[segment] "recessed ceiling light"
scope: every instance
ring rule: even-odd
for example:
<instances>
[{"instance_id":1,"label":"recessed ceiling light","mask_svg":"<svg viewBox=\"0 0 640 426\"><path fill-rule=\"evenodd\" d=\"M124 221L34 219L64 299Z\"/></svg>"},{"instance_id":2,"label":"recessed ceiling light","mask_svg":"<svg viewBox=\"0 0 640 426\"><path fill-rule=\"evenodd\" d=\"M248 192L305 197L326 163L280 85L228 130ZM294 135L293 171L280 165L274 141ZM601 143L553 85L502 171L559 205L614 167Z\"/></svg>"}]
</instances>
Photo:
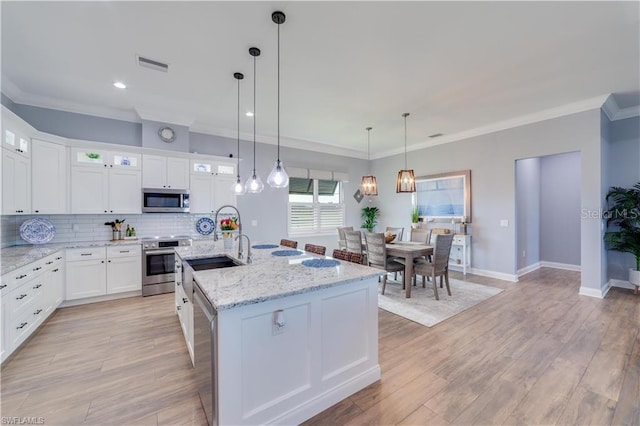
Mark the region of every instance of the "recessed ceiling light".
<instances>
[{"instance_id":1,"label":"recessed ceiling light","mask_svg":"<svg viewBox=\"0 0 640 426\"><path fill-rule=\"evenodd\" d=\"M254 113L250 111L248 111L247 113L246 111L246 116L251 117L255 116L254 115Z\"/></svg>"},{"instance_id":2,"label":"recessed ceiling light","mask_svg":"<svg viewBox=\"0 0 640 426\"><path fill-rule=\"evenodd\" d=\"M122 82L117 81L112 84L117 88L122 89L126 89L127 86Z\"/></svg>"}]
</instances>

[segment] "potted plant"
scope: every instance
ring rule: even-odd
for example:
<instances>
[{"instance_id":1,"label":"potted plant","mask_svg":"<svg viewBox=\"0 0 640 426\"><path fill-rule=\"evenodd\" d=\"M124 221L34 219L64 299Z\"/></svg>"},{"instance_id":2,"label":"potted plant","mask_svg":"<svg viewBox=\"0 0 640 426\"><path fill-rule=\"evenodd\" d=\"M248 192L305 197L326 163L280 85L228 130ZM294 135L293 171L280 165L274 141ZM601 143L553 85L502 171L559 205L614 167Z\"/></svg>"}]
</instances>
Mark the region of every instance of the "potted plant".
<instances>
[{"instance_id":1,"label":"potted plant","mask_svg":"<svg viewBox=\"0 0 640 426\"><path fill-rule=\"evenodd\" d=\"M604 233L604 239L607 244L609 249L625 253L630 253L635 257L636 267L629 270L629 282L635 286L635 292L637 295L640 284L640 181L631 188L612 187L607 194L606 199L609 204L609 208L605 213L607 220L607 225L612 224L618 227L616 230Z\"/></svg>"},{"instance_id":2,"label":"potted plant","mask_svg":"<svg viewBox=\"0 0 640 426\"><path fill-rule=\"evenodd\" d=\"M414 226L413 227L415 228L419 222L419 209L417 205L413 207L411 214L411 221Z\"/></svg>"},{"instance_id":3,"label":"potted plant","mask_svg":"<svg viewBox=\"0 0 640 426\"><path fill-rule=\"evenodd\" d=\"M380 211L378 207L363 207L362 210L361 217L363 220L362 228L366 229L370 232L372 232L376 225L378 219L380 215Z\"/></svg>"}]
</instances>

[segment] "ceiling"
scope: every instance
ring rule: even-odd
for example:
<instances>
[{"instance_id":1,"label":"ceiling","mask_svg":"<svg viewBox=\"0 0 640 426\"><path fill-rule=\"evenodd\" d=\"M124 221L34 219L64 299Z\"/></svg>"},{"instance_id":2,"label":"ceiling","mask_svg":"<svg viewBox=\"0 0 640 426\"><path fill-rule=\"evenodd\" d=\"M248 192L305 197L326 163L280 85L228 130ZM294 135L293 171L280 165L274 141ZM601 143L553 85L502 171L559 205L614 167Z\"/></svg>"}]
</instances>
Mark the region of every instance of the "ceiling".
<instances>
[{"instance_id":1,"label":"ceiling","mask_svg":"<svg viewBox=\"0 0 640 426\"><path fill-rule=\"evenodd\" d=\"M256 127L259 141L273 143L277 134L277 25L270 20L273 10L284 10L288 20L281 26L281 138L282 144L366 157L367 126L372 126L371 137L372 158L404 151L403 112L411 112L407 120L407 142L410 149L459 138L552 109L559 113L588 106L612 92L619 108L635 111L640 103L640 4L636 2L164 2L6 2L2 2L2 91L15 102L132 121L146 119L190 126L193 131L236 137L237 83L232 74L238 71L246 75L241 84L241 134L251 140L253 120L243 114L253 109L253 60L247 49L254 45L263 51L257 62L257 104ZM136 54L169 63L168 74L137 66ZM111 86L118 79L129 86L123 91ZM444 133L442 138L428 138L434 133Z\"/></svg>"}]
</instances>

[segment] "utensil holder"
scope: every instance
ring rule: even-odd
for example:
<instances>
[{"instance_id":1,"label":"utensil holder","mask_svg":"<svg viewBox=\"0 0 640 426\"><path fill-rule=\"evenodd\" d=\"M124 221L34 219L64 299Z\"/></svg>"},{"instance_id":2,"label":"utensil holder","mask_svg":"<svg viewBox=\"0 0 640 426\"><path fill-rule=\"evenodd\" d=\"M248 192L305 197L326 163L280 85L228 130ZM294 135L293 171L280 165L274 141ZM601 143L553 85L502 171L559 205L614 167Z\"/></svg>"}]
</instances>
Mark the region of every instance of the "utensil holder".
<instances>
[{"instance_id":1,"label":"utensil holder","mask_svg":"<svg viewBox=\"0 0 640 426\"><path fill-rule=\"evenodd\" d=\"M121 231L119 230L113 230L112 233L112 240L120 240L121 238Z\"/></svg>"}]
</instances>

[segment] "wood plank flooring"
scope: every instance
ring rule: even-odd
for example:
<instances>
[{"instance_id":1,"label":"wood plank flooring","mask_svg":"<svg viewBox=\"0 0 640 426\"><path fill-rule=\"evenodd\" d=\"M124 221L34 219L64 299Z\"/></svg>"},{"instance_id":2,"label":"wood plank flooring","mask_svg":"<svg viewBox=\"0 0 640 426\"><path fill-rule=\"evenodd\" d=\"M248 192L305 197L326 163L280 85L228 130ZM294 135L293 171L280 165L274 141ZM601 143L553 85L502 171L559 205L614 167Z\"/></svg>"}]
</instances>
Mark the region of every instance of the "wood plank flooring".
<instances>
[{"instance_id":1,"label":"wood plank flooring","mask_svg":"<svg viewBox=\"0 0 640 426\"><path fill-rule=\"evenodd\" d=\"M380 309L379 313L379 351L382 379L307 421L306 425L381 424L388 425L553 424L640 425L640 299L632 290L612 289L603 301L578 295L579 273L543 268L524 277L516 284L470 275L465 279L506 289L502 293L430 329ZM47 425L205 425L205 420L195 387L194 376L177 318L173 313L173 294L142 298L133 298L60 309L2 369L0 389L2 416L44 417Z\"/></svg>"}]
</instances>

